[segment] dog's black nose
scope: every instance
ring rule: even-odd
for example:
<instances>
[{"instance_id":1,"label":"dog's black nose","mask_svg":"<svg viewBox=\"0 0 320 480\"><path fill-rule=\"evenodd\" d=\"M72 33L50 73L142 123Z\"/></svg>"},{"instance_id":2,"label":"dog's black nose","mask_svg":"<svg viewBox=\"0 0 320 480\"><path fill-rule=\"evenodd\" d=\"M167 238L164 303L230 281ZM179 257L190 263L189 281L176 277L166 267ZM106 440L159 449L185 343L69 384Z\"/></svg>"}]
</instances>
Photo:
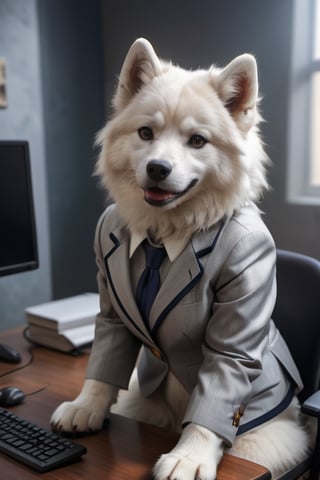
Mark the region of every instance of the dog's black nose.
<instances>
[{"instance_id":1,"label":"dog's black nose","mask_svg":"<svg viewBox=\"0 0 320 480\"><path fill-rule=\"evenodd\" d=\"M153 160L149 161L146 168L149 178L157 182L158 182L165 179L171 172L172 171L172 167L168 161L164 160Z\"/></svg>"}]
</instances>

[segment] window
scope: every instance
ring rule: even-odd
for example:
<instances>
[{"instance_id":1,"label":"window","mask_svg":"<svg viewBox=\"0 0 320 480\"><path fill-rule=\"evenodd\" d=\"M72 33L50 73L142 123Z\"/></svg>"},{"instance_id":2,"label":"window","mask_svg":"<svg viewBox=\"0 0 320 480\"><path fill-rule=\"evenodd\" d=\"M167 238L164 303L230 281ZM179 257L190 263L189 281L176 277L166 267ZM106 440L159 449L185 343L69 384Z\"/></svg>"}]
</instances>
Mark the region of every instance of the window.
<instances>
[{"instance_id":1,"label":"window","mask_svg":"<svg viewBox=\"0 0 320 480\"><path fill-rule=\"evenodd\" d=\"M320 205L320 0L295 0L294 4L291 81L289 103L289 137L288 153L289 157L288 184L288 198L290 202Z\"/></svg>"},{"instance_id":2,"label":"window","mask_svg":"<svg viewBox=\"0 0 320 480\"><path fill-rule=\"evenodd\" d=\"M312 94L312 121L312 144L311 157L312 161L311 176L311 184L320 186L320 0L315 0L315 11L313 57L312 61L313 65Z\"/></svg>"}]
</instances>

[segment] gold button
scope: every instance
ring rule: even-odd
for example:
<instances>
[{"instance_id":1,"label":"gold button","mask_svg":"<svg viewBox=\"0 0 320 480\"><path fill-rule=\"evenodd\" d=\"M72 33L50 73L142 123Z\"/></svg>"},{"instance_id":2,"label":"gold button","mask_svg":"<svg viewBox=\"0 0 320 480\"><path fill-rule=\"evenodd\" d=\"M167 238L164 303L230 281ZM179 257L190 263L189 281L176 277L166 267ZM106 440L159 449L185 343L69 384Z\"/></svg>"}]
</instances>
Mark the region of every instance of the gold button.
<instances>
[{"instance_id":1,"label":"gold button","mask_svg":"<svg viewBox=\"0 0 320 480\"><path fill-rule=\"evenodd\" d=\"M154 348L154 347L150 349L152 354L157 358L160 359L162 358L161 352L156 348Z\"/></svg>"},{"instance_id":2,"label":"gold button","mask_svg":"<svg viewBox=\"0 0 320 480\"><path fill-rule=\"evenodd\" d=\"M243 416L244 412L244 406L242 405L240 405L240 407L234 411L233 419L232 424L234 426L237 428L239 427L241 417Z\"/></svg>"}]
</instances>

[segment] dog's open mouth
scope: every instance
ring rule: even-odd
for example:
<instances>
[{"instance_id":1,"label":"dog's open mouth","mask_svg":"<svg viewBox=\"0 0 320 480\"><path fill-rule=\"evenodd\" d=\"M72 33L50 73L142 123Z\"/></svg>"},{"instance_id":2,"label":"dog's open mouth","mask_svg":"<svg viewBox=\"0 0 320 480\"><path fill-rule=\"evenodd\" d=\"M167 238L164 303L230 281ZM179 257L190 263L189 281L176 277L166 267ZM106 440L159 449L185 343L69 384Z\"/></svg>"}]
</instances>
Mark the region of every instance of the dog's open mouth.
<instances>
[{"instance_id":1,"label":"dog's open mouth","mask_svg":"<svg viewBox=\"0 0 320 480\"><path fill-rule=\"evenodd\" d=\"M182 191L176 192L165 190L158 187L154 187L144 190L144 200L148 203L154 206L163 206L168 204L187 193L197 182L199 180L195 179L190 182L187 188Z\"/></svg>"}]
</instances>

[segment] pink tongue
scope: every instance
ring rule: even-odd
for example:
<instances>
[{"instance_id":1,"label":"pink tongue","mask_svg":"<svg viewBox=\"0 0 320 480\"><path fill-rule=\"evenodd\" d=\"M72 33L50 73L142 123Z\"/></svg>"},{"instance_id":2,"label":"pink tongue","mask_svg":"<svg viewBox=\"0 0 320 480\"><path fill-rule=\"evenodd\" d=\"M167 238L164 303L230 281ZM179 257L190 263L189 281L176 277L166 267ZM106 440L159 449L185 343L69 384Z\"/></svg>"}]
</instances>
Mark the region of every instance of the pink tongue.
<instances>
[{"instance_id":1,"label":"pink tongue","mask_svg":"<svg viewBox=\"0 0 320 480\"><path fill-rule=\"evenodd\" d=\"M153 188L145 191L145 197L152 200L157 201L162 201L172 197L173 195L172 193L158 188Z\"/></svg>"}]
</instances>

